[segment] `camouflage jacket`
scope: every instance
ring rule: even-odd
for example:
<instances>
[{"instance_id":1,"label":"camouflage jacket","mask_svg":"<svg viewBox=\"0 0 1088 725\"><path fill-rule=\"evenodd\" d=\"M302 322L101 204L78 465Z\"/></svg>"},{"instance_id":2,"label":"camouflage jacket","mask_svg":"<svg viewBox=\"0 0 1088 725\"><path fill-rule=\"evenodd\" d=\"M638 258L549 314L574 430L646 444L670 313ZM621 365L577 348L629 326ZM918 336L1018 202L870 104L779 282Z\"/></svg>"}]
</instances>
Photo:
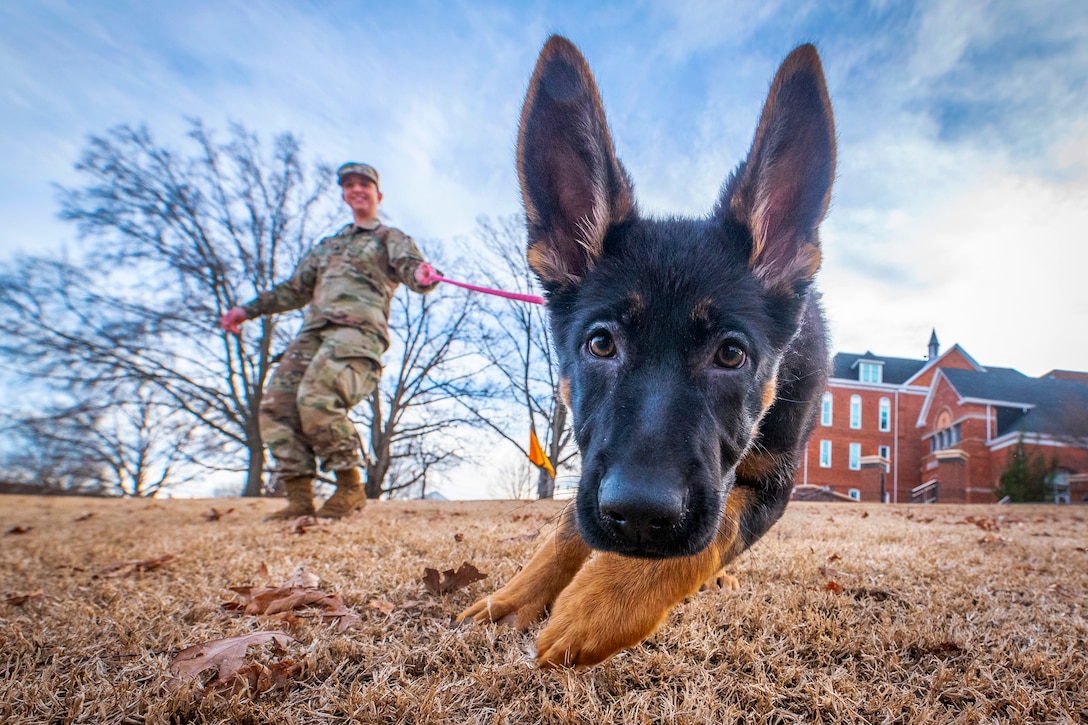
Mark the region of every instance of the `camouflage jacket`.
<instances>
[{"instance_id":1,"label":"camouflage jacket","mask_svg":"<svg viewBox=\"0 0 1088 725\"><path fill-rule=\"evenodd\" d=\"M388 325L391 299L398 285L403 282L416 292L426 293L436 285L421 286L414 278L414 271L423 259L413 240L398 229L387 227L376 220L365 228L349 223L333 235L323 239L305 255L289 279L242 306L250 318L308 306L304 314L303 331L335 325L346 329L336 332L344 346L343 356L362 356L378 360L389 344Z\"/></svg>"}]
</instances>

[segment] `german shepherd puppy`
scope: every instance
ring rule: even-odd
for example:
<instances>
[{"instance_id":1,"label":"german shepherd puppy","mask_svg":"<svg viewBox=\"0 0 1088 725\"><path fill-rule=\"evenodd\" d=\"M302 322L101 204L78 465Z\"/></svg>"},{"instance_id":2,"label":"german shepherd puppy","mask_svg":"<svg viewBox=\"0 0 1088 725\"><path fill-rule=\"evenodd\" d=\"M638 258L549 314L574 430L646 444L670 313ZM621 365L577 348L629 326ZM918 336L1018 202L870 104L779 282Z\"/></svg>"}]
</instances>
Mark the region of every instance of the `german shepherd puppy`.
<instances>
[{"instance_id":1,"label":"german shepherd puppy","mask_svg":"<svg viewBox=\"0 0 1088 725\"><path fill-rule=\"evenodd\" d=\"M727 181L711 215L698 219L640 217L627 173L618 161L594 78L583 56L569 40L555 35L545 43L530 83L520 123L517 163L528 228L528 262L544 286L564 390L584 464L576 501L527 566L500 590L463 611L459 620L500 621L525 629L551 611L551 620L537 638L537 660L543 666L595 664L651 635L674 606L709 582L737 584L722 568L758 540L783 513L829 372L825 327L813 281L821 260L817 229L828 208L835 169L835 135L831 107L818 54L812 45L799 46L785 59L772 84L748 156Z\"/></svg>"}]
</instances>

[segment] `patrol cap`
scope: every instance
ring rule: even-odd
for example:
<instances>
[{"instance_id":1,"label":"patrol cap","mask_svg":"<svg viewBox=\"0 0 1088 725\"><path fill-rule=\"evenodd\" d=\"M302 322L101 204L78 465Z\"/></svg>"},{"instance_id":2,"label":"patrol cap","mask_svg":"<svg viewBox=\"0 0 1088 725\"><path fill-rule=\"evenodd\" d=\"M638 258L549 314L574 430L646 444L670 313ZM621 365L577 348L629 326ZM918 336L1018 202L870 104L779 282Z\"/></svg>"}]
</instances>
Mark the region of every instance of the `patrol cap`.
<instances>
[{"instance_id":1,"label":"patrol cap","mask_svg":"<svg viewBox=\"0 0 1088 725\"><path fill-rule=\"evenodd\" d=\"M376 186L380 188L380 184L379 175L376 169L370 165L356 162L348 162L339 167L337 171L338 184L342 186L346 176L352 174L357 174L372 181Z\"/></svg>"}]
</instances>

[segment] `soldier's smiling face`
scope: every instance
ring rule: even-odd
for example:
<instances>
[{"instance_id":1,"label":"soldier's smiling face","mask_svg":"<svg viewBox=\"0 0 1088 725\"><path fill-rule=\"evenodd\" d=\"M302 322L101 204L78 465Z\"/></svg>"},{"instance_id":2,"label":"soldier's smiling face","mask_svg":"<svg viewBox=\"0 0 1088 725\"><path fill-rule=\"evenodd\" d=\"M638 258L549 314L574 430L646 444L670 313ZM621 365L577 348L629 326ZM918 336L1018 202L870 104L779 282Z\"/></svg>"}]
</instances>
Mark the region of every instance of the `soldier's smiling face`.
<instances>
[{"instance_id":1,"label":"soldier's smiling face","mask_svg":"<svg viewBox=\"0 0 1088 725\"><path fill-rule=\"evenodd\" d=\"M357 220L371 219L377 217L379 205L382 199L382 195L374 181L357 174L349 174L342 180L342 197L346 204L352 209Z\"/></svg>"}]
</instances>

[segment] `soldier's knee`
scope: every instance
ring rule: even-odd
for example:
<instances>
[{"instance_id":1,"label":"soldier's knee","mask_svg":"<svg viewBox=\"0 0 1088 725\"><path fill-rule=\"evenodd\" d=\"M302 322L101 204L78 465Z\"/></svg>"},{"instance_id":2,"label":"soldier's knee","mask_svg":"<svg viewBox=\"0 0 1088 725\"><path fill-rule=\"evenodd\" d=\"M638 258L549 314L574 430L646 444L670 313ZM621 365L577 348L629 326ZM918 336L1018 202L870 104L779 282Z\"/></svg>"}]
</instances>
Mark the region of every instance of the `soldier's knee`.
<instances>
[{"instance_id":1,"label":"soldier's knee","mask_svg":"<svg viewBox=\"0 0 1088 725\"><path fill-rule=\"evenodd\" d=\"M336 392L346 403L348 408L353 407L371 395L380 380L380 366L377 362L367 358L357 358L349 361L337 377L335 384Z\"/></svg>"}]
</instances>

